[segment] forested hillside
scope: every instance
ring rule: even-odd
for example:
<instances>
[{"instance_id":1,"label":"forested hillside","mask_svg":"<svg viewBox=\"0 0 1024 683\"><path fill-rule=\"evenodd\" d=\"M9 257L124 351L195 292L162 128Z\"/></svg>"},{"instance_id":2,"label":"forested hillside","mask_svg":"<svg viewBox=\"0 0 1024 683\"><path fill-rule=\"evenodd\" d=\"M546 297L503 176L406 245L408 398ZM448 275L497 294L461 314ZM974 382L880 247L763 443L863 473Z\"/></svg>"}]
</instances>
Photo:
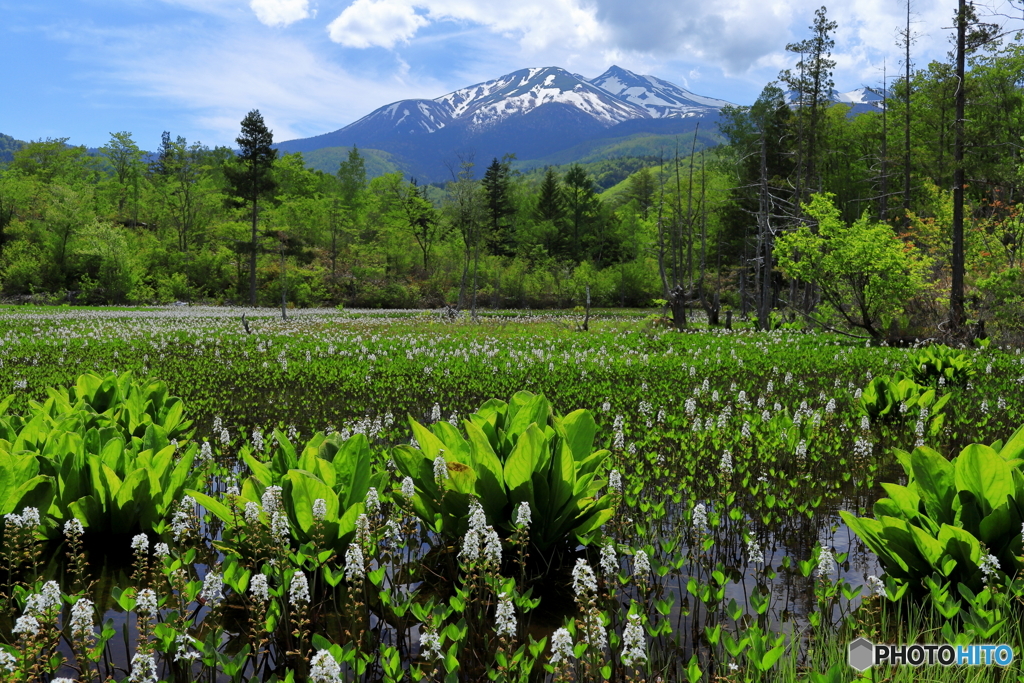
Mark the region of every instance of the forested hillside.
<instances>
[{"instance_id":1,"label":"forested hillside","mask_svg":"<svg viewBox=\"0 0 1024 683\"><path fill-rule=\"evenodd\" d=\"M1024 53L1018 38L983 36L966 45L962 128L958 134L956 63L927 63L887 85L888 106L855 116L832 100L830 42L835 26L819 11L812 40L793 47L794 64L749 107L725 108L720 125L724 144L711 149L704 132L678 136L622 152L548 160L551 166L518 171L515 158L463 160L449 169L450 182L427 187L409 181L386 153L339 148L283 155L269 148L273 134L252 128L257 116L246 117L237 153L166 135L156 153L147 156L128 132L114 134L96 157L61 140L35 141L13 151L0 172L0 280L4 296L105 303L185 300L267 304L373 306L576 306L589 286L594 305L650 306L655 299L666 300L674 324L683 327L687 309L702 307L714 323L727 308L767 326L788 322L841 328L870 337L922 335L955 321L959 327L982 320L1006 332L1024 327L1024 220L1021 215ZM14 145L3 136L0 154Z\"/></svg>"},{"instance_id":2,"label":"forested hillside","mask_svg":"<svg viewBox=\"0 0 1024 683\"><path fill-rule=\"evenodd\" d=\"M23 143L6 134L0 133L0 164L9 163L13 158L14 152L20 149Z\"/></svg>"}]
</instances>

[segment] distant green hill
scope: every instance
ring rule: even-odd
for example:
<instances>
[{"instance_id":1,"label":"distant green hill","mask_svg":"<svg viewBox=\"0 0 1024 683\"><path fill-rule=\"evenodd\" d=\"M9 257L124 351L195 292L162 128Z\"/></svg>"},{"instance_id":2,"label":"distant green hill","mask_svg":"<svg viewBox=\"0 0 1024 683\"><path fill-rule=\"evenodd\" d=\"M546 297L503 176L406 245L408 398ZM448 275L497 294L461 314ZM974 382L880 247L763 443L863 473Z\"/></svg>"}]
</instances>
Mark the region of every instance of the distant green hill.
<instances>
[{"instance_id":1,"label":"distant green hill","mask_svg":"<svg viewBox=\"0 0 1024 683\"><path fill-rule=\"evenodd\" d=\"M14 153L22 147L25 143L5 134L0 133L0 164L6 164L13 160Z\"/></svg>"},{"instance_id":2,"label":"distant green hill","mask_svg":"<svg viewBox=\"0 0 1024 683\"><path fill-rule=\"evenodd\" d=\"M612 138L599 138L586 141L580 144L539 159L522 160L516 163L516 167L524 171L538 167L567 165L573 163L589 163L616 158L632 157L669 158L673 157L678 146L680 156L689 156L693 139L692 133L668 134L635 133L627 136ZM697 150L713 147L722 142L721 135L717 132L717 128L709 126L707 131L698 131Z\"/></svg>"},{"instance_id":3,"label":"distant green hill","mask_svg":"<svg viewBox=\"0 0 1024 683\"><path fill-rule=\"evenodd\" d=\"M370 179L394 172L408 173L408 165L402 162L390 153L378 150L359 148L359 153L364 158L367 178ZM347 147L328 147L302 153L308 168L331 174L336 173L342 161L346 160L351 148Z\"/></svg>"},{"instance_id":4,"label":"distant green hill","mask_svg":"<svg viewBox=\"0 0 1024 683\"><path fill-rule=\"evenodd\" d=\"M564 164L550 165L560 177L564 175L571 165L577 163L584 169L594 182L599 192L603 192L623 182L636 172L642 168L656 166L660 163L660 158L656 156L623 156L616 158L605 158L594 161L572 161ZM533 186L540 184L548 166L544 166L522 171L528 185Z\"/></svg>"}]
</instances>

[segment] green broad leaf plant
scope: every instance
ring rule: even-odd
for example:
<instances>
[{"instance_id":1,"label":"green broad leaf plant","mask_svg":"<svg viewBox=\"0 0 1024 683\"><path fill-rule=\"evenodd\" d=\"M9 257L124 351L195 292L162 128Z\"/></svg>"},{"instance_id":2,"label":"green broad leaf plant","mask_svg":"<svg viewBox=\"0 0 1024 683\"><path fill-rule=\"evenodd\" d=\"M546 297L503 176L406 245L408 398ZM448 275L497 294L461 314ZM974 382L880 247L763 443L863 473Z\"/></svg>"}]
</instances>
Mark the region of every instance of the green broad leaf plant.
<instances>
[{"instance_id":1,"label":"green broad leaf plant","mask_svg":"<svg viewBox=\"0 0 1024 683\"><path fill-rule=\"evenodd\" d=\"M163 381L135 382L129 373L119 376L109 374L103 377L86 373L69 389L48 389L48 398L42 402L30 401L25 415L8 414L12 396L0 402L0 515L35 506L43 515L43 536L60 538L64 521L76 516L89 533L138 533L142 531L162 532L175 500L181 497L186 486L196 486L202 474L193 467L198 446L189 442L191 422L185 419L182 400L169 394ZM182 439L177 445L172 438Z\"/></svg>"},{"instance_id":2,"label":"green broad leaf plant","mask_svg":"<svg viewBox=\"0 0 1024 683\"><path fill-rule=\"evenodd\" d=\"M315 533L322 533L324 542L342 553L354 539L357 519L364 511L364 502L370 486L380 489L386 479L386 472L371 474L372 455L369 442L365 435L357 434L345 440L337 433L326 435L318 433L311 438L299 453L284 433L275 430L274 437L278 445L269 462L262 462L245 446L239 454L251 473L241 484L238 496L231 497L225 502L193 489L187 493L224 523L225 546L238 550L244 546L247 525L244 519L244 508L248 502L260 505L260 520L265 524L270 524L269 511L262 509L263 495L270 486L281 486L281 504L289 522L291 537L301 544L313 542ZM313 509L316 499L325 500L326 513L321 521L314 518Z\"/></svg>"},{"instance_id":3,"label":"green broad leaf plant","mask_svg":"<svg viewBox=\"0 0 1024 683\"><path fill-rule=\"evenodd\" d=\"M557 546L586 539L614 515L614 496L598 494L606 484L603 468L610 451L593 449L597 426L591 411L578 409L562 417L556 414L545 396L523 391L514 394L508 403L493 398L462 422L462 431L445 421L437 422L429 428L409 418L416 444L392 448L392 457L400 472L414 481L416 494L406 503L428 527L454 541L467 531L470 499L475 497L483 508L489 523L505 538L513 532L518 508L523 501L529 504L532 520L528 531L531 544L545 556ZM434 470L437 457L444 457L444 477Z\"/></svg>"},{"instance_id":4,"label":"green broad leaf plant","mask_svg":"<svg viewBox=\"0 0 1024 683\"><path fill-rule=\"evenodd\" d=\"M953 394L947 393L938 397L936 390L920 384L900 373L890 376L874 377L862 391L858 407L861 414L866 415L873 424L900 424L911 421L917 420L922 408L927 409L929 417L929 435L937 434L944 424L944 415L942 411Z\"/></svg>"},{"instance_id":5,"label":"green broad leaf plant","mask_svg":"<svg viewBox=\"0 0 1024 683\"><path fill-rule=\"evenodd\" d=\"M1024 515L1024 427L1020 427L1005 444L998 442L991 445L971 444L950 461L929 447L918 447L911 453L895 450L908 478L907 486L890 483L882 484L889 496L876 501L873 518L858 518L844 510L839 513L846 523L879 558L887 573L898 580L906 582L916 591L925 591L923 581L936 575L978 591L984 583L981 561L991 553L997 560L1001 571L1012 576L1021 571L1022 539L1021 532Z\"/></svg>"},{"instance_id":6,"label":"green broad leaf plant","mask_svg":"<svg viewBox=\"0 0 1024 683\"><path fill-rule=\"evenodd\" d=\"M911 357L910 361L914 380L919 383L933 386L939 383L940 378L948 385L965 386L975 374L973 359L965 351L953 349L944 345L932 345L919 350Z\"/></svg>"}]
</instances>

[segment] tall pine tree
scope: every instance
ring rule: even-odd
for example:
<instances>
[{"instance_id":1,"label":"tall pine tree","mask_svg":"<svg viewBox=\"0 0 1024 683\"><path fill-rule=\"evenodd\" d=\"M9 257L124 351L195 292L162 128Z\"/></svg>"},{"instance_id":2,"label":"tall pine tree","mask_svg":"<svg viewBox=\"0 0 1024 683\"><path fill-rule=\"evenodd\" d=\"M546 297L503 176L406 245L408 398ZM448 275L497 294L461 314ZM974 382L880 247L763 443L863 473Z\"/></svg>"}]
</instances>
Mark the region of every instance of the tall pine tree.
<instances>
[{"instance_id":1,"label":"tall pine tree","mask_svg":"<svg viewBox=\"0 0 1024 683\"><path fill-rule=\"evenodd\" d=\"M511 218L515 213L511 193L511 158L507 156L501 162L495 157L485 173L482 184L489 226L488 242L492 253L501 256L512 256L515 250L515 240Z\"/></svg>"},{"instance_id":2,"label":"tall pine tree","mask_svg":"<svg viewBox=\"0 0 1024 683\"><path fill-rule=\"evenodd\" d=\"M251 241L248 247L250 264L249 283L250 305L256 306L256 282L258 205L260 198L272 193L277 186L272 174L272 168L278 151L273 148L273 133L267 127L260 112L254 109L248 113L241 123L241 134L235 139L240 149L234 161L225 165L224 172L229 184L229 192L239 206L250 206L251 228Z\"/></svg>"}]
</instances>

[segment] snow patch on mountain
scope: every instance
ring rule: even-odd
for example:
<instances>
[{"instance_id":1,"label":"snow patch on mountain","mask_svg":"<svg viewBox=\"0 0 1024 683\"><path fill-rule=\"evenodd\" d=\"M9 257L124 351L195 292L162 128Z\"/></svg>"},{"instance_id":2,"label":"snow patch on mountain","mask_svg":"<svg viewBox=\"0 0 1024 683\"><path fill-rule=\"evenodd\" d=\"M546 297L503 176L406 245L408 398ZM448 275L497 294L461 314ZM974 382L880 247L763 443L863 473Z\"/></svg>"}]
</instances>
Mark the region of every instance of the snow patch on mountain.
<instances>
[{"instance_id":1,"label":"snow patch on mountain","mask_svg":"<svg viewBox=\"0 0 1024 683\"><path fill-rule=\"evenodd\" d=\"M619 98L558 67L545 67L520 70L494 80L464 88L438 98L434 101L448 107L453 118L467 121L471 126L478 127L493 125L511 116L525 114L545 104L560 103L574 106L608 127L622 121L649 116L645 110Z\"/></svg>"},{"instance_id":2,"label":"snow patch on mountain","mask_svg":"<svg viewBox=\"0 0 1024 683\"><path fill-rule=\"evenodd\" d=\"M439 106L434 100L402 100L378 109L354 123L352 126L370 125L390 127L401 133L432 133L445 127L451 123L452 119L447 107Z\"/></svg>"},{"instance_id":3,"label":"snow patch on mountain","mask_svg":"<svg viewBox=\"0 0 1024 683\"><path fill-rule=\"evenodd\" d=\"M655 118L673 118L697 115L714 112L731 103L727 101L698 95L667 81L651 76L635 74L618 66L612 66L603 74L589 81L596 86L620 99L645 109L649 115Z\"/></svg>"}]
</instances>

